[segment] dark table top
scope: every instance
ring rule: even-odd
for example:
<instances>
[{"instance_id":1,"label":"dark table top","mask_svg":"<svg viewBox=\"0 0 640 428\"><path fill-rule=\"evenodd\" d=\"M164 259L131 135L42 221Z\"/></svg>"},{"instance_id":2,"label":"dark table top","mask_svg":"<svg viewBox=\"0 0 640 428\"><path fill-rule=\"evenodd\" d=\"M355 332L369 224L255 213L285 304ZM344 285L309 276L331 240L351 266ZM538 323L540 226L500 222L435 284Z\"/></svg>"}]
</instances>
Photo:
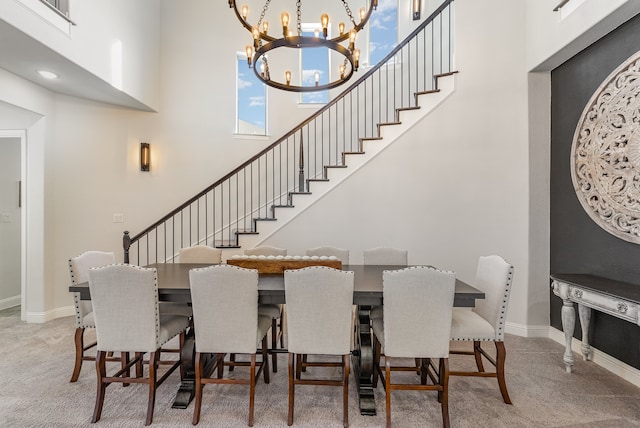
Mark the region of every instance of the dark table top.
<instances>
[{"instance_id":1,"label":"dark table top","mask_svg":"<svg viewBox=\"0 0 640 428\"><path fill-rule=\"evenodd\" d=\"M551 279L563 282L610 296L620 298L640 304L640 285L632 284L624 282L589 274L551 274Z\"/></svg>"},{"instance_id":2,"label":"dark table top","mask_svg":"<svg viewBox=\"0 0 640 428\"><path fill-rule=\"evenodd\" d=\"M190 302L191 298L189 284L189 270L200 267L208 266L204 264L174 263L160 263L147 266L157 270L158 278L159 297L160 301ZM354 297L354 304L363 305L382 305L383 290L382 285L382 271L402 269L404 266L381 265L343 265L343 270L355 272ZM259 287L260 303L285 303L284 288L284 275L260 274ZM485 299L484 293L464 282L456 279L454 306L461 307L474 307L476 299ZM80 292L82 299L89 300L90 296L87 282L68 287L70 292Z\"/></svg>"}]
</instances>

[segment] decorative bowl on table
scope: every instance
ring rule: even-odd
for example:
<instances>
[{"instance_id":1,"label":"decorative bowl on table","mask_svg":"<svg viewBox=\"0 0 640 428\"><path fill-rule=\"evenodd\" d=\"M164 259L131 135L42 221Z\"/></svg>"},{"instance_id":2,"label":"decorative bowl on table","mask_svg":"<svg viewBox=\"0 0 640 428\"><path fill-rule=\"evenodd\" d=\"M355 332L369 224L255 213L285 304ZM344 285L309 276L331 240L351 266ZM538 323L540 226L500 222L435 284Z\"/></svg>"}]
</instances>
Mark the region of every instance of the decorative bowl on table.
<instances>
[{"instance_id":1,"label":"decorative bowl on table","mask_svg":"<svg viewBox=\"0 0 640 428\"><path fill-rule=\"evenodd\" d=\"M260 274L283 274L285 270L292 269L298 269L313 266L326 266L338 269L342 269L342 264L341 260L334 256L277 256L235 255L227 260L227 264L233 265L250 269L257 269Z\"/></svg>"}]
</instances>

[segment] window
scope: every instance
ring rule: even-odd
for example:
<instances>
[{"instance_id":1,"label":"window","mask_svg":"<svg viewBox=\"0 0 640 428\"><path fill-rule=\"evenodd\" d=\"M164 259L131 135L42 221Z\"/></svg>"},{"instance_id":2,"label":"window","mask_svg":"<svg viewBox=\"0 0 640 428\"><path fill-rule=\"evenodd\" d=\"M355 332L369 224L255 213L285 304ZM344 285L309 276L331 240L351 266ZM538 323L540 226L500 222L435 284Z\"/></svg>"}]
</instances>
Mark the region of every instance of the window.
<instances>
[{"instance_id":1,"label":"window","mask_svg":"<svg viewBox=\"0 0 640 428\"><path fill-rule=\"evenodd\" d=\"M369 66L375 65L385 57L398 43L398 0L380 0L378 4L377 10L372 13L369 23Z\"/></svg>"},{"instance_id":2,"label":"window","mask_svg":"<svg viewBox=\"0 0 640 428\"><path fill-rule=\"evenodd\" d=\"M266 135L266 86L255 75L253 69L248 68L246 54L237 54L237 101L236 134L261 135Z\"/></svg>"},{"instance_id":3,"label":"window","mask_svg":"<svg viewBox=\"0 0 640 428\"><path fill-rule=\"evenodd\" d=\"M301 50L301 66L302 86L313 86L317 75L319 84L328 84L330 79L329 72L329 49L325 47L315 48ZM305 92L301 93L301 103L305 104L328 103L328 90L313 92ZM315 37L315 28L322 28L318 22L317 24L302 24L302 35L308 37Z\"/></svg>"}]
</instances>

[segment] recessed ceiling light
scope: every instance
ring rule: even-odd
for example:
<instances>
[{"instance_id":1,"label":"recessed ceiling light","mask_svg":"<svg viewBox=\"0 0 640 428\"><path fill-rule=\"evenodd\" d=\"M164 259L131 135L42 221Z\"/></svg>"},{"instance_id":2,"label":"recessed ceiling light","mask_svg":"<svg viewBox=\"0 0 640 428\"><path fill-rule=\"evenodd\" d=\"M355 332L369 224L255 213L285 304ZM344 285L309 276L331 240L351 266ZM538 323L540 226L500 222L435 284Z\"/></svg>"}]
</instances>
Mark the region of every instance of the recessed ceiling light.
<instances>
[{"instance_id":1,"label":"recessed ceiling light","mask_svg":"<svg viewBox=\"0 0 640 428\"><path fill-rule=\"evenodd\" d=\"M43 77L50 80L57 79L59 76L55 73L50 71L44 70L37 70L38 73Z\"/></svg>"}]
</instances>

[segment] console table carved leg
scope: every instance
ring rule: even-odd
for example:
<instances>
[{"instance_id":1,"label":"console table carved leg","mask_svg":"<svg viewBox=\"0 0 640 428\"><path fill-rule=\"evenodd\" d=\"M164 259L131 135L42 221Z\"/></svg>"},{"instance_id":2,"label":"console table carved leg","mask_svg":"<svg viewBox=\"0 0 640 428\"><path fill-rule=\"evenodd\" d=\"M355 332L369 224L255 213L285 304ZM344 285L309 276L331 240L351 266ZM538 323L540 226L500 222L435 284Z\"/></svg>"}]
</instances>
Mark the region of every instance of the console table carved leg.
<instances>
[{"instance_id":1,"label":"console table carved leg","mask_svg":"<svg viewBox=\"0 0 640 428\"><path fill-rule=\"evenodd\" d=\"M582 304L578 304L578 310L582 331L582 339L581 350L583 357L584 361L588 361L592 359L592 350L589 344L589 339L588 335L590 322L592 313L592 309Z\"/></svg>"},{"instance_id":2,"label":"console table carved leg","mask_svg":"<svg viewBox=\"0 0 640 428\"><path fill-rule=\"evenodd\" d=\"M566 347L563 359L567 373L571 373L574 362L571 346L575 327L575 312L574 303L567 299L563 300L563 305L561 313L562 324L565 337Z\"/></svg>"},{"instance_id":3,"label":"console table carved leg","mask_svg":"<svg viewBox=\"0 0 640 428\"><path fill-rule=\"evenodd\" d=\"M570 299L570 292L569 287L566 283L555 281L552 284L554 294L562 298L563 304L561 311L561 316L562 326L565 338L565 351L563 359L567 373L571 373L574 362L571 345L575 326L575 311L574 304Z\"/></svg>"}]
</instances>

